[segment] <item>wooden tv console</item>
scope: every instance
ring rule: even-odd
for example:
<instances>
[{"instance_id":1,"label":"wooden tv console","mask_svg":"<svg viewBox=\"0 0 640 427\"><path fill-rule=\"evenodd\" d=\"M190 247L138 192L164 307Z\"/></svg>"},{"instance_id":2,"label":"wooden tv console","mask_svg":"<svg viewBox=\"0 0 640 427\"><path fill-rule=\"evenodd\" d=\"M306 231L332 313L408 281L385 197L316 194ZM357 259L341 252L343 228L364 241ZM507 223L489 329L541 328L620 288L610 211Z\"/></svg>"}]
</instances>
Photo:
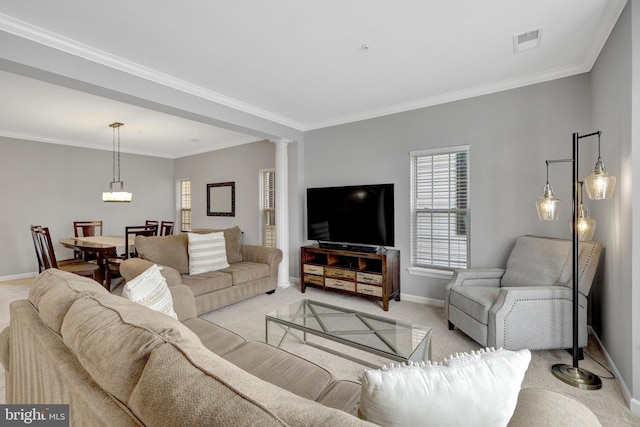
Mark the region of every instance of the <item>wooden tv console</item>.
<instances>
[{"instance_id":1,"label":"wooden tv console","mask_svg":"<svg viewBox=\"0 0 640 427\"><path fill-rule=\"evenodd\" d=\"M366 252L344 249L321 248L317 245L301 246L301 292L305 292L307 286L318 287L326 290L339 291L349 294L376 299L382 301L383 311L388 311L390 299L400 300L400 278L399 274L400 262L400 251L395 249L388 249L383 252Z\"/></svg>"}]
</instances>

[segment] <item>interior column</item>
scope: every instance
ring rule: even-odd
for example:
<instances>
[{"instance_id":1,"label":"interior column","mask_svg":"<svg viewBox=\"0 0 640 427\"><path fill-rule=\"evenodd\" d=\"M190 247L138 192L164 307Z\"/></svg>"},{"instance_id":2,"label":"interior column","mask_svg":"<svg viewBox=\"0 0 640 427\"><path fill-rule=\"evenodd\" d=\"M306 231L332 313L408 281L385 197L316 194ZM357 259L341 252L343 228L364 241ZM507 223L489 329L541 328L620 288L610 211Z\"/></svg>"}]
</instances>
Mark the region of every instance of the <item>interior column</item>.
<instances>
[{"instance_id":1,"label":"interior column","mask_svg":"<svg viewBox=\"0 0 640 427\"><path fill-rule=\"evenodd\" d=\"M289 230L288 226L289 222L288 185L288 145L293 141L281 138L281 139L270 141L275 144L276 151L275 155L276 179L276 246L283 252L283 259L279 266L278 275L278 287L285 287L290 285L289 274Z\"/></svg>"}]
</instances>

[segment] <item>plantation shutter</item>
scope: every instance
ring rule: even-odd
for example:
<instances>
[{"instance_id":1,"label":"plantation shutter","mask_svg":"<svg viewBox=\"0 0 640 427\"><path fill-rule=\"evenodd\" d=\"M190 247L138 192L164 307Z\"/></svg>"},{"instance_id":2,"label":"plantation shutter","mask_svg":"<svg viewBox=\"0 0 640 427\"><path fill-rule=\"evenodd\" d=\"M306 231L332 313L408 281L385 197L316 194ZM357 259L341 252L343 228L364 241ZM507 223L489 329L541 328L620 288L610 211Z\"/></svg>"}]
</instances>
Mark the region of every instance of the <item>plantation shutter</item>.
<instances>
[{"instance_id":1,"label":"plantation shutter","mask_svg":"<svg viewBox=\"0 0 640 427\"><path fill-rule=\"evenodd\" d=\"M276 230L275 207L276 188L275 185L275 170L265 170L261 171L260 200L260 226L261 230L260 237L260 245L270 247L276 247Z\"/></svg>"},{"instance_id":2,"label":"plantation shutter","mask_svg":"<svg viewBox=\"0 0 640 427\"><path fill-rule=\"evenodd\" d=\"M180 226L182 231L191 231L191 180L181 180L180 183L180 214L181 222Z\"/></svg>"}]
</instances>

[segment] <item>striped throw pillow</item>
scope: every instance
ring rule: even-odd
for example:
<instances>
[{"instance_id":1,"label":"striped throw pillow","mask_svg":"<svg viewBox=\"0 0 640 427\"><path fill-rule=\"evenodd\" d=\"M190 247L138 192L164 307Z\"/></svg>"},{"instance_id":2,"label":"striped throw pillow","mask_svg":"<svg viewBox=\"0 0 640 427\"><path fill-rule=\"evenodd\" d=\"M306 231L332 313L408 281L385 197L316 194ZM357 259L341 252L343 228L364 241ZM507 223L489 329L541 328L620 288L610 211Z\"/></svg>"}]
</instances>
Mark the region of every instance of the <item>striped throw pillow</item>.
<instances>
[{"instance_id":1,"label":"striped throw pillow","mask_svg":"<svg viewBox=\"0 0 640 427\"><path fill-rule=\"evenodd\" d=\"M125 284L122 296L127 299L168 315L177 318L177 316L173 308L173 300L165 279L160 272L160 267L154 264L142 273Z\"/></svg>"},{"instance_id":2,"label":"striped throw pillow","mask_svg":"<svg viewBox=\"0 0 640 427\"><path fill-rule=\"evenodd\" d=\"M188 233L189 274L191 275L214 271L229 267L229 263L227 261L225 240L223 232L216 232L207 234Z\"/></svg>"}]
</instances>

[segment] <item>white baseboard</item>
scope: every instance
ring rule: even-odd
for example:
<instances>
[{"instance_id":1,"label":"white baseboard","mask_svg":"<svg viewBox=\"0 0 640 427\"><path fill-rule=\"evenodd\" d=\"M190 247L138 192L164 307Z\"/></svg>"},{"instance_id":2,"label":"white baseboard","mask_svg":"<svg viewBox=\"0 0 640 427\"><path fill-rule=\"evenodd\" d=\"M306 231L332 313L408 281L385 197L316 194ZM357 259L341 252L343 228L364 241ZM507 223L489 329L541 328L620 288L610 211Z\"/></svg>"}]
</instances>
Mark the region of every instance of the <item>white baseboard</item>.
<instances>
[{"instance_id":1,"label":"white baseboard","mask_svg":"<svg viewBox=\"0 0 640 427\"><path fill-rule=\"evenodd\" d=\"M423 304L437 307L441 308L444 307L444 301L442 300L423 297L407 294L401 294L401 300L404 300Z\"/></svg>"},{"instance_id":2,"label":"white baseboard","mask_svg":"<svg viewBox=\"0 0 640 427\"><path fill-rule=\"evenodd\" d=\"M5 281L16 280L34 277L38 275L38 273L36 272L32 272L28 273L25 273L21 274L4 276L0 276L0 281Z\"/></svg>"},{"instance_id":3,"label":"white baseboard","mask_svg":"<svg viewBox=\"0 0 640 427\"><path fill-rule=\"evenodd\" d=\"M589 334L593 336L596 340L605 358L611 372L613 372L620 387L623 395L625 399L628 403L629 409L634 413L640 415L640 401L632 397L631 393L615 364L606 349L604 345L597 334L590 325L589 328Z\"/></svg>"}]
</instances>

